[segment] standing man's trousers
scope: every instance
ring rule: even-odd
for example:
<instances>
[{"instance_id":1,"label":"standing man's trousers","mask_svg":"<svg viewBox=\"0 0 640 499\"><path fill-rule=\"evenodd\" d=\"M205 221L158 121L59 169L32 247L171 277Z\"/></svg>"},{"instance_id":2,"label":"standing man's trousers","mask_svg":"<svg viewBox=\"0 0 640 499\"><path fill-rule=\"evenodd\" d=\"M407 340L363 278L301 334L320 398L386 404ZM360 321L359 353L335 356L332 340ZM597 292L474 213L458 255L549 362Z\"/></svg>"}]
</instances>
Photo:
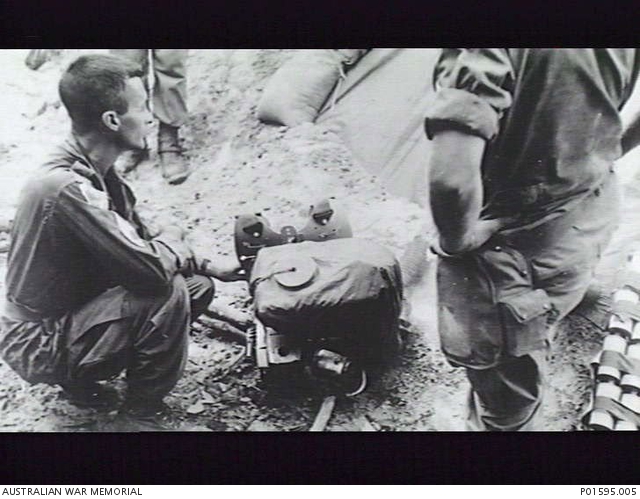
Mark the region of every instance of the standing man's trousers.
<instances>
[{"instance_id":1,"label":"standing man's trousers","mask_svg":"<svg viewBox=\"0 0 640 499\"><path fill-rule=\"evenodd\" d=\"M186 66L188 50L184 49L112 49L111 53L128 59L141 66L147 75L149 71L149 57L151 57L151 62L154 79L154 86L152 96L152 103L153 113L160 122L175 127L179 127L187 121L188 113L187 107Z\"/></svg>"},{"instance_id":2,"label":"standing man's trousers","mask_svg":"<svg viewBox=\"0 0 640 499\"><path fill-rule=\"evenodd\" d=\"M9 316L1 318L0 353L5 361L24 379L32 383L41 382L52 384L81 384L111 378L127 370L128 397L140 401L158 402L173 388L182 375L187 357L189 324L207 308L214 295L214 284L210 278L202 276L184 277L177 275L165 293L157 296L136 295L120 286L109 289L79 308L59 318L27 321Z\"/></svg>"},{"instance_id":3,"label":"standing man's trousers","mask_svg":"<svg viewBox=\"0 0 640 499\"><path fill-rule=\"evenodd\" d=\"M461 256L441 259L438 266L439 330L443 351L452 365L465 367L471 386L468 402L467 428L471 430L496 430L501 431L542 429L536 423L543 395L544 377L551 327L579 304L590 284L597 264L618 222L618 188L615 174L609 174L602 184L570 210L551 220L498 234L479 249Z\"/></svg>"}]
</instances>

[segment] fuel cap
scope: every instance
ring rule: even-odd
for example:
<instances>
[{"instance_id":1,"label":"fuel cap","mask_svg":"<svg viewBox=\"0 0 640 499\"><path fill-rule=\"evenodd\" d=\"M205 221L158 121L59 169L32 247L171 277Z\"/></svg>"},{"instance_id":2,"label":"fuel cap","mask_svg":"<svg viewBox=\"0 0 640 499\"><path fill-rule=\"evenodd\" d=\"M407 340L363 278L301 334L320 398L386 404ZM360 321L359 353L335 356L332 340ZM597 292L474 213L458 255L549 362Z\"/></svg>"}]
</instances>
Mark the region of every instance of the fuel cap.
<instances>
[{"instance_id":1,"label":"fuel cap","mask_svg":"<svg viewBox=\"0 0 640 499\"><path fill-rule=\"evenodd\" d=\"M292 289L302 287L311 282L317 272L317 265L311 257L305 256L296 256L289 259L281 265L274 276L277 282L283 287Z\"/></svg>"}]
</instances>

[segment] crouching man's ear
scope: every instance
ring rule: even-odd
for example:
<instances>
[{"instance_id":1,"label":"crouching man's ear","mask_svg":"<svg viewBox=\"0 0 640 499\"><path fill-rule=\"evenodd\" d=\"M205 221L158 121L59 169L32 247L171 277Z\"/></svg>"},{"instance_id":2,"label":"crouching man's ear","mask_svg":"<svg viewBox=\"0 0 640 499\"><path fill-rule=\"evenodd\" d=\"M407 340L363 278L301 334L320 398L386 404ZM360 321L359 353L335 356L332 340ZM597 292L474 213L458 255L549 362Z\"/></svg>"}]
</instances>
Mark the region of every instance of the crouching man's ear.
<instances>
[{"instance_id":1,"label":"crouching man's ear","mask_svg":"<svg viewBox=\"0 0 640 499\"><path fill-rule=\"evenodd\" d=\"M119 130L121 123L120 119L116 111L111 110L109 111L105 111L102 115L102 123L110 130L115 132Z\"/></svg>"}]
</instances>

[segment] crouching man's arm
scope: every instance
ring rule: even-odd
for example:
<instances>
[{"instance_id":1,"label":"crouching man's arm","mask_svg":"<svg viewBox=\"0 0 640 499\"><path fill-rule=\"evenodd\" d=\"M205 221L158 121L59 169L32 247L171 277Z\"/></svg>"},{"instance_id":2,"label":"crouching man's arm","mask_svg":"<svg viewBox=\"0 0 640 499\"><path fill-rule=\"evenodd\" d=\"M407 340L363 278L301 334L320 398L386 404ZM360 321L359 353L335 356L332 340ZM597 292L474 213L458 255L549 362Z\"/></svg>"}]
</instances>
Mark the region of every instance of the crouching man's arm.
<instances>
[{"instance_id":1,"label":"crouching man's arm","mask_svg":"<svg viewBox=\"0 0 640 499\"><path fill-rule=\"evenodd\" d=\"M185 276L196 275L202 275L214 278L224 282L229 282L241 280L245 278L244 272L237 259L232 257L219 255L211 258L204 258L194 253L185 243L186 231L181 227L174 225L169 225L161 228L158 234L154 238L155 241L161 242L171 249L178 249L177 256L178 267L177 272Z\"/></svg>"},{"instance_id":2,"label":"crouching man's arm","mask_svg":"<svg viewBox=\"0 0 640 499\"><path fill-rule=\"evenodd\" d=\"M200 275L211 277L219 280L223 282L231 282L245 279L246 275L239 263L237 259L227 256L220 255L210 258L204 258L194 255L188 259L179 271L183 276Z\"/></svg>"},{"instance_id":3,"label":"crouching man's arm","mask_svg":"<svg viewBox=\"0 0 640 499\"><path fill-rule=\"evenodd\" d=\"M105 194L84 182L73 182L66 186L59 195L54 211L50 216L55 219L56 224L64 227L61 232L80 241L88 253L92 254L103 270L110 277L114 284L119 284L130 290L144 294L163 293L171 284L173 277L193 254L177 231L169 231L151 240L147 240L140 236L136 227L108 207L108 200Z\"/></svg>"},{"instance_id":4,"label":"crouching man's arm","mask_svg":"<svg viewBox=\"0 0 640 499\"><path fill-rule=\"evenodd\" d=\"M237 259L232 257L219 255L212 261L203 261L204 274L224 282L230 282L244 279L246 276Z\"/></svg>"}]
</instances>

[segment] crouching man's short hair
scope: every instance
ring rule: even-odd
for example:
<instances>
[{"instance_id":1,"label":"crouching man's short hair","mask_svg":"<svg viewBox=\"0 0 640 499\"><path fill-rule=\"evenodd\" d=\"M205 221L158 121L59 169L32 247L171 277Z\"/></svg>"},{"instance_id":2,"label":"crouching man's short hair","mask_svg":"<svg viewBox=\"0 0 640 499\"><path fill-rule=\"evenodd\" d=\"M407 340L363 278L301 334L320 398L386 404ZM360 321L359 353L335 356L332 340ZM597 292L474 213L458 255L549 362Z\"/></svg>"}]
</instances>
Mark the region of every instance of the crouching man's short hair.
<instances>
[{"instance_id":1,"label":"crouching man's short hair","mask_svg":"<svg viewBox=\"0 0 640 499\"><path fill-rule=\"evenodd\" d=\"M124 115L127 111L127 103L122 94L127 80L134 77L139 77L143 75L142 69L137 65L125 59L116 56L103 54L92 54L81 56L71 63L64 73L59 84L59 92L61 100L67 111L73 123L74 131L83 132L98 128L103 112L111 110Z\"/></svg>"}]
</instances>

